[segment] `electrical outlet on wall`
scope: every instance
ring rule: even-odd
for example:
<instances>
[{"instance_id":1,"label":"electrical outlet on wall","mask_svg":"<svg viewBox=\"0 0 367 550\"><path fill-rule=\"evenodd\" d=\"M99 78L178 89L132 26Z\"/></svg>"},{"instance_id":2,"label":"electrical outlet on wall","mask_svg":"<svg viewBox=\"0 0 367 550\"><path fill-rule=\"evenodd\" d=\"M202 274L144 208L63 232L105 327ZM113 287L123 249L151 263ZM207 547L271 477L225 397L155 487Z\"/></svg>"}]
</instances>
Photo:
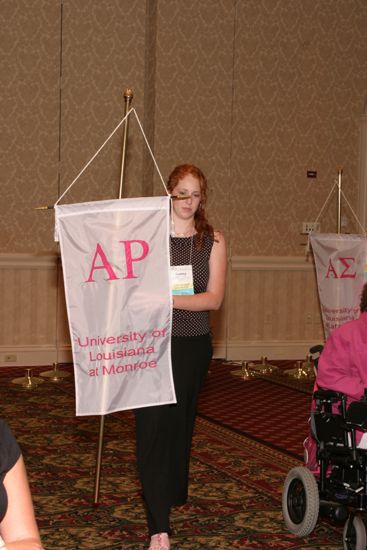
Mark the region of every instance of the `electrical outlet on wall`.
<instances>
[{"instance_id":1,"label":"electrical outlet on wall","mask_svg":"<svg viewBox=\"0 0 367 550\"><path fill-rule=\"evenodd\" d=\"M312 232L320 232L320 222L303 222L302 225L302 234L308 234Z\"/></svg>"}]
</instances>

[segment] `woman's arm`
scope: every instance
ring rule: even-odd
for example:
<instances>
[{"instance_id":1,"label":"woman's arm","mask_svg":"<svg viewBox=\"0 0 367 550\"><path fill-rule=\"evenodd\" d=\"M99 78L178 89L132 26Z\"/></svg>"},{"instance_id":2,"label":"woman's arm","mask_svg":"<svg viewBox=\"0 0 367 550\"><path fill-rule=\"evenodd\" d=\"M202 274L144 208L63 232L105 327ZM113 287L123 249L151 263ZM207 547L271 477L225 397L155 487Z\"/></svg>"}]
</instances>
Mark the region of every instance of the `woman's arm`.
<instances>
[{"instance_id":1,"label":"woman's arm","mask_svg":"<svg viewBox=\"0 0 367 550\"><path fill-rule=\"evenodd\" d=\"M5 476L4 481L4 485L8 498L8 507L4 518L0 525L0 533L6 545L7 550L42 550L42 546L37 525L35 518L32 500L23 458L21 455L16 463Z\"/></svg>"},{"instance_id":2,"label":"woman's arm","mask_svg":"<svg viewBox=\"0 0 367 550\"><path fill-rule=\"evenodd\" d=\"M343 327L339 327L334 330L329 337L320 356L317 373L316 382L319 387L345 393L352 399L358 399L363 395L364 391L365 383L363 382L359 365L363 368L366 355L363 349L362 354L353 343L352 335L350 331L344 336Z\"/></svg>"},{"instance_id":3,"label":"woman's arm","mask_svg":"<svg viewBox=\"0 0 367 550\"><path fill-rule=\"evenodd\" d=\"M205 292L192 295L173 295L173 307L177 309L196 311L218 310L221 305L224 297L226 276L227 265L226 246L224 236L219 232L215 232L213 245L209 261L209 279L207 289Z\"/></svg>"}]
</instances>

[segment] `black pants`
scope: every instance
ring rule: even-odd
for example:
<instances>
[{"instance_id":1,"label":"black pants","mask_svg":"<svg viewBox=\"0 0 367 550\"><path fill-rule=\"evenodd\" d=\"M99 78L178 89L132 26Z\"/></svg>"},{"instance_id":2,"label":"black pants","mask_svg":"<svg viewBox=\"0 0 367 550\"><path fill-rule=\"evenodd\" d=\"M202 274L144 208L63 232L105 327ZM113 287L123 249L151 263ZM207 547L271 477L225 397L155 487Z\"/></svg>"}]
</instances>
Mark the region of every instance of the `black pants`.
<instances>
[{"instance_id":1,"label":"black pants","mask_svg":"<svg viewBox=\"0 0 367 550\"><path fill-rule=\"evenodd\" d=\"M207 374L212 355L211 336L207 334L202 336L172 338L172 368L176 394L177 404L148 407L135 410L138 467L147 514L149 535L161 532L170 532L169 519L170 507L186 503L188 492L188 479L191 444L199 392Z\"/></svg>"}]
</instances>

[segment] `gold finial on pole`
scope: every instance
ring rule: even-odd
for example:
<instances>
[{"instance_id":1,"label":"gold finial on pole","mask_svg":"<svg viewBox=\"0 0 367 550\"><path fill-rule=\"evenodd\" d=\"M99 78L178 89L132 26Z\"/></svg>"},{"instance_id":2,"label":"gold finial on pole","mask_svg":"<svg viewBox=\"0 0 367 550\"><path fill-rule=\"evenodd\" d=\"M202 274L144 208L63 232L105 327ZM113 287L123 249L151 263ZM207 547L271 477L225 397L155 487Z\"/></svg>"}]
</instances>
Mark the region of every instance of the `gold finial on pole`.
<instances>
[{"instance_id":1,"label":"gold finial on pole","mask_svg":"<svg viewBox=\"0 0 367 550\"><path fill-rule=\"evenodd\" d=\"M122 196L122 188L125 170L126 156L128 129L129 117L125 121L124 125L123 140L122 149L121 164L120 179L119 196L120 200ZM131 89L127 88L124 93L125 106L124 117L128 113L133 96L133 92Z\"/></svg>"},{"instance_id":2,"label":"gold finial on pole","mask_svg":"<svg viewBox=\"0 0 367 550\"><path fill-rule=\"evenodd\" d=\"M129 88L127 88L124 93L124 98L128 98L132 99L134 94L133 95L133 90Z\"/></svg>"}]
</instances>

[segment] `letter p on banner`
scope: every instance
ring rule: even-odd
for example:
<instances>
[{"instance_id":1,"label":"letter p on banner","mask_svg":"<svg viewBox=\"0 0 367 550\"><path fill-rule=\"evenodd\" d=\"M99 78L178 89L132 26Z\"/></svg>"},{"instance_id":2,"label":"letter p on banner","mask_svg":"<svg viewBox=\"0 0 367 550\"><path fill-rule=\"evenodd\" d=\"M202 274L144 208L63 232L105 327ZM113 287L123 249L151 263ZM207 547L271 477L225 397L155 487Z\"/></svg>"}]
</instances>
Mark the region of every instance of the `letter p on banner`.
<instances>
[{"instance_id":1,"label":"letter p on banner","mask_svg":"<svg viewBox=\"0 0 367 550\"><path fill-rule=\"evenodd\" d=\"M55 234L60 243L68 318L75 374L76 415L101 415L122 410L176 403L171 364L171 349L170 342L172 319L172 301L170 284L169 251L169 197L150 197L94 202L55 206ZM158 329L166 329L162 338L153 338L152 333Z\"/></svg>"}]
</instances>

